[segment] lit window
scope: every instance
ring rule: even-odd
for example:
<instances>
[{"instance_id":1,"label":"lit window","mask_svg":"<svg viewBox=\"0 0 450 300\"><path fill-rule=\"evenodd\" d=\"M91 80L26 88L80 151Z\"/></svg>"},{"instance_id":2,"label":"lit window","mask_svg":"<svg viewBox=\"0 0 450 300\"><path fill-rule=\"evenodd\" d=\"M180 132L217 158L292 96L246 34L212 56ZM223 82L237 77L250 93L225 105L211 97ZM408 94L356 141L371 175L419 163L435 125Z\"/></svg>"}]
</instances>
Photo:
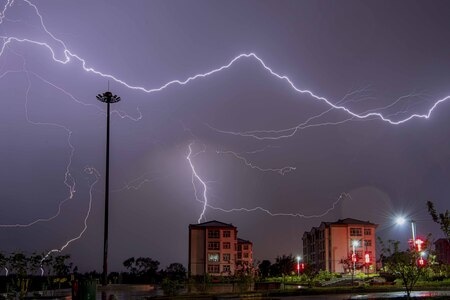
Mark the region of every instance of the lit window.
<instances>
[{"instance_id":1,"label":"lit window","mask_svg":"<svg viewBox=\"0 0 450 300\"><path fill-rule=\"evenodd\" d=\"M219 262L219 253L209 253L208 256L208 261L211 262Z\"/></svg>"}]
</instances>

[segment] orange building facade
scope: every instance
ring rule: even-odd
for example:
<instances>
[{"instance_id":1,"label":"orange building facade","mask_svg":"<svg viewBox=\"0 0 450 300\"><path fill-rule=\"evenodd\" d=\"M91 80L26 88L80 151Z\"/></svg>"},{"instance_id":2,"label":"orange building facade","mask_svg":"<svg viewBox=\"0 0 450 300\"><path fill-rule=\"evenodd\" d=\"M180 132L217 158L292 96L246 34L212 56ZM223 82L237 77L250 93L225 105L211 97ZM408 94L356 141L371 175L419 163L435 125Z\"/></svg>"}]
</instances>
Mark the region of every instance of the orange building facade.
<instances>
[{"instance_id":1,"label":"orange building facade","mask_svg":"<svg viewBox=\"0 0 450 300\"><path fill-rule=\"evenodd\" d=\"M189 276L203 276L207 274L215 276L230 276L235 274L236 270L241 269L243 264L252 264L252 243L244 240L238 239L237 234L237 228L231 224L215 221L189 225L189 257L188 268ZM238 251L238 247L239 247L246 250Z\"/></svg>"},{"instance_id":2,"label":"orange building facade","mask_svg":"<svg viewBox=\"0 0 450 300\"><path fill-rule=\"evenodd\" d=\"M347 273L356 270L367 273L376 273L376 240L375 240L377 224L350 218L347 218L336 222L322 222L319 227L314 227L308 232L304 232L302 239L303 243L303 259L305 263L310 265L317 270L325 270L330 272L343 273Z\"/></svg>"}]
</instances>

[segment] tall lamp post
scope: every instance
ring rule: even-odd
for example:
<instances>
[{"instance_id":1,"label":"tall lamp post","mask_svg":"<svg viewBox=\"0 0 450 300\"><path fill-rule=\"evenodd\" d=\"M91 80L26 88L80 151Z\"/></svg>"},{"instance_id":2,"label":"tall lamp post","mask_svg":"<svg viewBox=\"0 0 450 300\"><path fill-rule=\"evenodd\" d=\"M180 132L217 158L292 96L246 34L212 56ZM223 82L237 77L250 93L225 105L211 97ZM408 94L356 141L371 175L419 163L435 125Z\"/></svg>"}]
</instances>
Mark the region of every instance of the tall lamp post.
<instances>
[{"instance_id":1,"label":"tall lamp post","mask_svg":"<svg viewBox=\"0 0 450 300\"><path fill-rule=\"evenodd\" d=\"M103 262L102 285L107 285L108 267L108 262L107 258L108 250L108 223L109 201L109 151L110 129L110 104L118 102L122 99L119 96L115 95L108 91L102 94L98 94L96 97L98 100L107 104L107 116L106 139L106 155L105 178L105 199L104 222L104 243Z\"/></svg>"},{"instance_id":2,"label":"tall lamp post","mask_svg":"<svg viewBox=\"0 0 450 300\"><path fill-rule=\"evenodd\" d=\"M295 257L297 258L297 272L299 278L300 275L300 263L301 257L299 256Z\"/></svg>"},{"instance_id":3,"label":"tall lamp post","mask_svg":"<svg viewBox=\"0 0 450 300\"><path fill-rule=\"evenodd\" d=\"M352 286L353 286L355 270L356 268L356 262L357 258L356 253L356 247L359 247L360 242L358 241L360 240L353 240L351 244L352 244L352 262L353 266L352 271Z\"/></svg>"},{"instance_id":4,"label":"tall lamp post","mask_svg":"<svg viewBox=\"0 0 450 300\"><path fill-rule=\"evenodd\" d=\"M414 247L416 240L416 225L414 220L410 220L411 226L412 240L412 244ZM396 223L399 225L403 225L406 221L407 220L403 217L397 217L396 219Z\"/></svg>"}]
</instances>

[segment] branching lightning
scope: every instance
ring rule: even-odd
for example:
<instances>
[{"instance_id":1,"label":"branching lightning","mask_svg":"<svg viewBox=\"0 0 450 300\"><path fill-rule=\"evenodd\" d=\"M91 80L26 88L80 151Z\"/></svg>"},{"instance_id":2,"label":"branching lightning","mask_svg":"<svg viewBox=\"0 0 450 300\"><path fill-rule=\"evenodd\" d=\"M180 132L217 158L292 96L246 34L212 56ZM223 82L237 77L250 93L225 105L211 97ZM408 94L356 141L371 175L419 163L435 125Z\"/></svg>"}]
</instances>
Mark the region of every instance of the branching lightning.
<instances>
[{"instance_id":1,"label":"branching lightning","mask_svg":"<svg viewBox=\"0 0 450 300\"><path fill-rule=\"evenodd\" d=\"M53 60L58 63L66 64L74 60L78 61L81 65L84 71L112 80L130 89L150 93L159 92L173 85L185 85L197 79L210 76L229 68L237 62L243 59L251 59L255 60L271 75L285 82L295 91L300 94L304 94L308 95L316 100L324 102L332 109L343 111L355 118L360 119L365 119L375 117L383 121L394 125L398 125L413 119L418 118L428 119L436 107L442 103L450 99L450 95L444 97L435 101L434 103L425 114L412 114L404 119L394 120L387 117L378 112L369 112L357 113L342 105L338 104L334 104L326 98L318 95L311 90L298 88L289 77L276 72L271 68L259 57L254 53L243 53L238 55L232 59L226 64L204 73L199 73L184 80L172 80L156 88L147 88L130 84L112 75L101 72L92 67L87 67L88 63L82 58L68 49L64 42L53 35L47 28L44 23L43 18L36 5L27 0L22 0L32 8L39 19L41 27L45 33L63 48L62 52L64 59L57 59L56 51L47 43L26 38L22 38L13 36L0 36L3 42L0 52L0 56L3 54L7 46L13 42L26 43L46 48L51 54ZM7 8L13 5L15 1L9 0L5 6L0 19L0 24L3 24L7 12Z\"/></svg>"},{"instance_id":2,"label":"branching lightning","mask_svg":"<svg viewBox=\"0 0 450 300\"><path fill-rule=\"evenodd\" d=\"M239 154L233 151L225 151L217 150L216 153L219 154L229 154L240 160L244 162L245 165L253 169L260 170L258 171L265 172L275 172L281 175L284 175L292 171L296 170L296 167L288 166L287 166L280 168L263 168L256 165L250 162L246 158Z\"/></svg>"},{"instance_id":3,"label":"branching lightning","mask_svg":"<svg viewBox=\"0 0 450 300\"><path fill-rule=\"evenodd\" d=\"M116 189L111 190L111 192L119 192L127 190L139 190L144 185L158 180L165 179L169 176L165 176L159 177L155 177L147 178L148 174L146 173L132 180L125 184L122 188Z\"/></svg>"},{"instance_id":4,"label":"branching lightning","mask_svg":"<svg viewBox=\"0 0 450 300\"><path fill-rule=\"evenodd\" d=\"M95 177L95 180L90 184L89 193L89 200L88 209L85 216L84 220L84 224L83 228L80 233L76 236L70 239L63 245L59 248L53 249L48 252L43 258L41 261L41 263L50 255L53 253L62 251L67 247L73 242L78 240L81 238L88 228L88 226L87 222L89 218L91 211L93 199L93 194L92 196L93 189L95 185L98 181L100 177L100 175L96 169L91 167L86 167L85 170L86 173Z\"/></svg>"},{"instance_id":5,"label":"branching lightning","mask_svg":"<svg viewBox=\"0 0 450 300\"><path fill-rule=\"evenodd\" d=\"M202 211L198 220L199 224L205 217L206 208L210 208L216 210L227 213L238 212L255 212L259 211L269 215L269 216L274 217L280 216L285 217L318 218L322 217L326 215L331 211L335 209L338 204L342 200L346 198L352 198L348 193L341 193L337 200L332 203L332 206L320 214L307 215L303 213L298 212L294 213L272 212L269 210L259 206L252 208L236 208L226 209L214 206L208 203L207 192L207 186L206 181L201 178L198 173L193 163L192 158L199 154L205 152L203 151L193 154L192 147L193 143L188 144L188 154L186 158L188 160L192 173L192 183L194 190L194 194L197 201L203 204ZM202 186L202 196L198 197L197 182Z\"/></svg>"},{"instance_id":6,"label":"branching lightning","mask_svg":"<svg viewBox=\"0 0 450 300\"><path fill-rule=\"evenodd\" d=\"M343 199L347 198L351 198L349 194L345 193L342 193L337 200L332 203L331 207L324 211L323 213L319 214L306 215L306 214L299 212L294 213L272 212L269 210L262 207L246 208L239 208L225 209L213 206L208 204L207 206L212 209L227 213L238 212L255 212L259 211L264 213L272 217L292 217L307 218L305 219L312 218L319 218L324 216L336 208L336 207Z\"/></svg>"},{"instance_id":7,"label":"branching lightning","mask_svg":"<svg viewBox=\"0 0 450 300\"><path fill-rule=\"evenodd\" d=\"M206 208L208 205L207 191L207 187L206 182L202 180L202 179L198 174L196 170L192 161L192 158L202 152L198 152L194 154L193 155L192 147L193 143L190 143L188 147L189 150L186 158L188 161L192 171L192 184L194 189L194 193L197 201L202 202L203 206L202 211L198 219L198 223L200 223L202 219L206 218L205 217L205 214ZM196 186L196 182L200 183L202 187L203 191L202 192L202 197L200 198L196 195L198 195Z\"/></svg>"}]
</instances>

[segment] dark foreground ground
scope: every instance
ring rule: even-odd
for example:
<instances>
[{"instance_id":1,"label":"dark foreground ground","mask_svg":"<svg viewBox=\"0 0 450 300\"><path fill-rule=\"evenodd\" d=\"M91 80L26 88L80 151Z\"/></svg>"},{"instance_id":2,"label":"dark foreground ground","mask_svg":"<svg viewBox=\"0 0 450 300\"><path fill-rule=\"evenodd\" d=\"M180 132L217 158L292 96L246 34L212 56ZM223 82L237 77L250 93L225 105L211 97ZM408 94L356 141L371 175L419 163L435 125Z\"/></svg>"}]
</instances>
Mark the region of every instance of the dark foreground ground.
<instances>
[{"instance_id":1,"label":"dark foreground ground","mask_svg":"<svg viewBox=\"0 0 450 300\"><path fill-rule=\"evenodd\" d=\"M248 299L269 299L292 300L296 299L303 300L309 300L328 299L332 300L355 299L406 299L406 293L397 287L357 288L346 287L336 288L301 288L285 290L278 290L258 292L240 293L219 293L209 294L201 293L186 295L170 296L163 296L163 292L156 287L149 285L110 285L106 287L97 286L95 299L116 300L149 299L192 299L215 300ZM433 287L433 290L429 289L420 289L415 291L410 295L414 299L450 299L450 289L447 285L442 287ZM35 299L72 300L71 289L52 291L43 296L35 295L31 295L24 299ZM0 299L14 299L0 294Z\"/></svg>"}]
</instances>

